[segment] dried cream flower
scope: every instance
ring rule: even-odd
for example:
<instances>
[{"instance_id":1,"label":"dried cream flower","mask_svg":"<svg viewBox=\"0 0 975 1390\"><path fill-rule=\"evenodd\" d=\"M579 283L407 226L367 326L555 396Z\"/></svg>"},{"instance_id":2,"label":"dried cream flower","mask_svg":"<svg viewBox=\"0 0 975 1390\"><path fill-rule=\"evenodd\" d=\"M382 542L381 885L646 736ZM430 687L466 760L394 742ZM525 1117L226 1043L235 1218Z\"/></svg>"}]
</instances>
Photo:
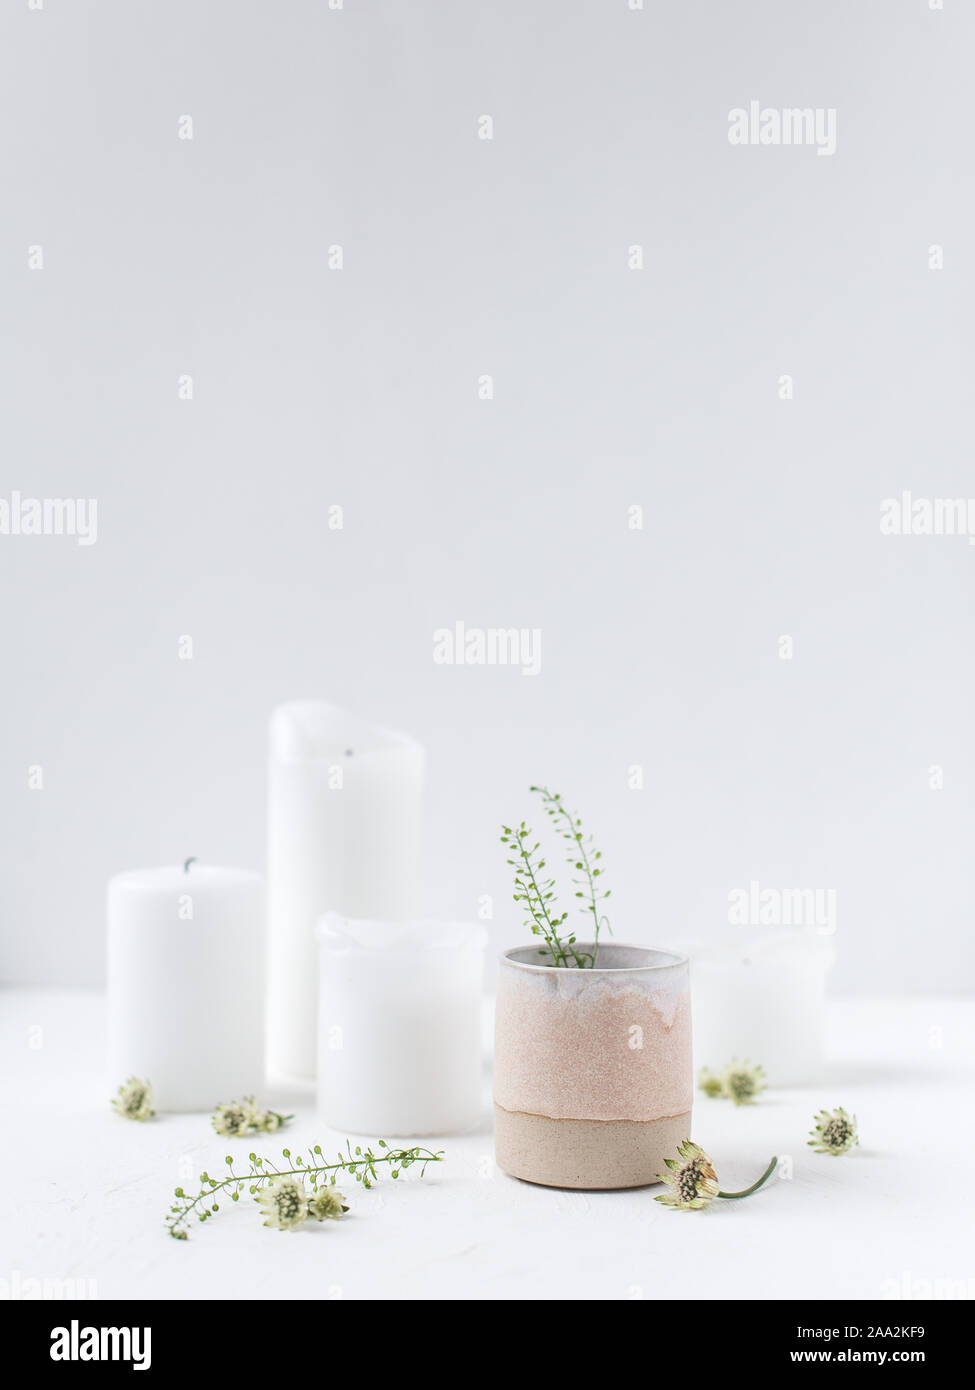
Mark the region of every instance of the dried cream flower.
<instances>
[{"instance_id":1,"label":"dried cream flower","mask_svg":"<svg viewBox=\"0 0 975 1390\"><path fill-rule=\"evenodd\" d=\"M233 1101L219 1105L212 1119L213 1126L217 1133L230 1137L238 1137L252 1131L272 1133L276 1131L292 1119L294 1115L283 1115L270 1110L258 1110L254 1096L247 1096L241 1101Z\"/></svg>"},{"instance_id":2,"label":"dried cream flower","mask_svg":"<svg viewBox=\"0 0 975 1390\"><path fill-rule=\"evenodd\" d=\"M749 1196L765 1184L777 1166L777 1158L773 1157L762 1175L750 1187L738 1192L727 1192L720 1190L713 1161L701 1148L689 1139L678 1147L678 1158L665 1160L670 1174L659 1174L659 1180L668 1184L674 1190L657 1196L655 1200L676 1209L695 1210L708 1206L716 1197L730 1200Z\"/></svg>"},{"instance_id":3,"label":"dried cream flower","mask_svg":"<svg viewBox=\"0 0 975 1390\"><path fill-rule=\"evenodd\" d=\"M280 1177L273 1179L264 1186L255 1199L266 1215L263 1225L283 1230L293 1230L303 1223L309 1215L307 1194L302 1178Z\"/></svg>"},{"instance_id":4,"label":"dried cream flower","mask_svg":"<svg viewBox=\"0 0 975 1390\"><path fill-rule=\"evenodd\" d=\"M246 1097L242 1103L234 1101L219 1105L212 1119L212 1126L218 1134L230 1137L237 1137L247 1133L255 1121L254 1097Z\"/></svg>"},{"instance_id":5,"label":"dried cream flower","mask_svg":"<svg viewBox=\"0 0 975 1390\"><path fill-rule=\"evenodd\" d=\"M720 1076L712 1072L707 1068L702 1068L698 1077L698 1088L706 1095L713 1098L723 1094L723 1084Z\"/></svg>"},{"instance_id":6,"label":"dried cream flower","mask_svg":"<svg viewBox=\"0 0 975 1390\"><path fill-rule=\"evenodd\" d=\"M734 1059L723 1071L721 1077L722 1093L738 1105L753 1104L757 1095L767 1088L763 1068L759 1065L755 1066Z\"/></svg>"},{"instance_id":7,"label":"dried cream flower","mask_svg":"<svg viewBox=\"0 0 975 1390\"><path fill-rule=\"evenodd\" d=\"M294 1116L281 1114L268 1110L256 1113L253 1122L254 1128L259 1131L273 1133L287 1123Z\"/></svg>"},{"instance_id":8,"label":"dried cream flower","mask_svg":"<svg viewBox=\"0 0 975 1390\"><path fill-rule=\"evenodd\" d=\"M837 1156L844 1154L859 1143L855 1116L849 1115L842 1107L830 1112L823 1110L814 1118L815 1129L810 1132L812 1137L806 1142L816 1151Z\"/></svg>"},{"instance_id":9,"label":"dried cream flower","mask_svg":"<svg viewBox=\"0 0 975 1390\"><path fill-rule=\"evenodd\" d=\"M141 1122L149 1120L155 1113L152 1107L152 1090L149 1082L132 1077L119 1087L118 1095L111 1103L116 1112L124 1118Z\"/></svg>"},{"instance_id":10,"label":"dried cream flower","mask_svg":"<svg viewBox=\"0 0 975 1390\"><path fill-rule=\"evenodd\" d=\"M308 1213L311 1218L318 1221L323 1221L327 1219L340 1219L349 1209L345 1202L344 1195L332 1186L321 1187L308 1201Z\"/></svg>"},{"instance_id":11,"label":"dried cream flower","mask_svg":"<svg viewBox=\"0 0 975 1390\"><path fill-rule=\"evenodd\" d=\"M658 1176L672 1188L671 1192L660 1195L655 1199L663 1204L684 1210L700 1209L707 1205L718 1195L719 1187L711 1158L698 1145L687 1139L678 1147L678 1158L664 1160L670 1172Z\"/></svg>"}]
</instances>

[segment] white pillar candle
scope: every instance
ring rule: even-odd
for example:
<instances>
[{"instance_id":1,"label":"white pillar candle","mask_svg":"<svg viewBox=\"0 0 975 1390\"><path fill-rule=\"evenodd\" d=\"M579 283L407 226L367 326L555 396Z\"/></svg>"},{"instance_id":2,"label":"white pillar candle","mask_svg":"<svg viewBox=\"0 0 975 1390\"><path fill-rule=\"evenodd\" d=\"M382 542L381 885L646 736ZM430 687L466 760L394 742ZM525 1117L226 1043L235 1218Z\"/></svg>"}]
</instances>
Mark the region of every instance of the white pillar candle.
<instances>
[{"instance_id":1,"label":"white pillar candle","mask_svg":"<svg viewBox=\"0 0 975 1390\"><path fill-rule=\"evenodd\" d=\"M330 914L320 923L321 979L318 1068L319 1110L326 1124L344 1132L381 1138L463 1133L473 1127L481 1114L482 1002L485 931L480 925L420 922L406 924L347 920Z\"/></svg>"},{"instance_id":2,"label":"white pillar candle","mask_svg":"<svg viewBox=\"0 0 975 1390\"><path fill-rule=\"evenodd\" d=\"M265 915L263 879L256 874L188 861L188 865L127 872L113 877L108 884L108 984L111 1082L116 1086L132 1076L150 1081L157 1110L209 1110L223 1102L257 1092L263 1084Z\"/></svg>"},{"instance_id":3,"label":"white pillar candle","mask_svg":"<svg viewBox=\"0 0 975 1390\"><path fill-rule=\"evenodd\" d=\"M401 920L416 914L418 905L421 806L424 754L421 746L403 734L370 725L328 704L296 701L277 708L271 717L269 787L269 1062L274 1069L294 1075L313 1077L315 1069L318 982L317 919L330 910L347 916Z\"/></svg>"},{"instance_id":4,"label":"white pillar candle","mask_svg":"<svg viewBox=\"0 0 975 1390\"><path fill-rule=\"evenodd\" d=\"M734 1058L761 1065L771 1086L799 1086L818 1083L822 1078L826 976L835 956L832 937L819 934L814 928L781 928L735 932L733 939L716 944L685 947L691 959L694 1055L695 1067L718 1070Z\"/></svg>"}]
</instances>

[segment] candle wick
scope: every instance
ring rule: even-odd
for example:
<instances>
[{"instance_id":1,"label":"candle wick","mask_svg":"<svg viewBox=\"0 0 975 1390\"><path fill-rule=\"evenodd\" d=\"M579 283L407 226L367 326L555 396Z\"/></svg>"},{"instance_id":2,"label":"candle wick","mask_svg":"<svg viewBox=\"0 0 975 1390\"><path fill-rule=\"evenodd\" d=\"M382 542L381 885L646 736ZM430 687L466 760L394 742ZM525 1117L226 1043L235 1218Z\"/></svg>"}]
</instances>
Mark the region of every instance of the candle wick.
<instances>
[{"instance_id":1,"label":"candle wick","mask_svg":"<svg viewBox=\"0 0 975 1390\"><path fill-rule=\"evenodd\" d=\"M188 874L190 866L193 862L196 862L196 857L194 856L189 858L184 861L184 873Z\"/></svg>"}]
</instances>

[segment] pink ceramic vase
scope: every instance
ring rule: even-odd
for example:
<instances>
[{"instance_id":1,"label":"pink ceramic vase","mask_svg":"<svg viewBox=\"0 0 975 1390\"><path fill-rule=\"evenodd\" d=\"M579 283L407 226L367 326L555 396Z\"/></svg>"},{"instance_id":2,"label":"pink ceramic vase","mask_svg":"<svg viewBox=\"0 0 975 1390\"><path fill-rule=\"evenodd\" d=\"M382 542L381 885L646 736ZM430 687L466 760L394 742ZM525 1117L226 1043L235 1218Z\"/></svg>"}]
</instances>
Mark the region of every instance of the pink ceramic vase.
<instances>
[{"instance_id":1,"label":"pink ceramic vase","mask_svg":"<svg viewBox=\"0 0 975 1390\"><path fill-rule=\"evenodd\" d=\"M497 1000L494 1079L496 1156L499 1166L510 1175L544 1185L584 1189L633 1187L657 1182L665 1161L690 1134L693 1085L688 963L682 956L642 947L600 944L594 969L569 969L546 965L537 945L513 949L502 955ZM577 943L579 951L592 951L591 943Z\"/></svg>"}]
</instances>

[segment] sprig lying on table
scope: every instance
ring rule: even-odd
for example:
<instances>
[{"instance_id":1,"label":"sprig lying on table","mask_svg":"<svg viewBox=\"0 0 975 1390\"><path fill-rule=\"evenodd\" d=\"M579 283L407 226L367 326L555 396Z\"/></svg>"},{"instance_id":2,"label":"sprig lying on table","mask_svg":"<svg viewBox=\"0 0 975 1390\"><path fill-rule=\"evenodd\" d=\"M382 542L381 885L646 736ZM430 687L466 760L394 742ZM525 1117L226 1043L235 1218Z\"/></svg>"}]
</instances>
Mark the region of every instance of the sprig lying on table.
<instances>
[{"instance_id":1,"label":"sprig lying on table","mask_svg":"<svg viewBox=\"0 0 975 1390\"><path fill-rule=\"evenodd\" d=\"M443 1161L443 1151L434 1152L422 1147L392 1148L380 1138L377 1151L346 1143L346 1153L332 1160L324 1156L320 1144L308 1150L308 1160L286 1148L281 1151L288 1166L280 1168L274 1161L251 1152L247 1174L235 1173L233 1156L226 1156L227 1175L218 1181L204 1171L200 1176L201 1191L191 1197L179 1186L175 1190L176 1201L170 1208L165 1225L174 1239L188 1239L187 1225L194 1219L202 1223L220 1210L216 1195L226 1193L236 1203L245 1189L254 1196L268 1216L264 1224L292 1230L309 1218L319 1220L341 1216L346 1209L341 1194L327 1191L336 1184L337 1175L342 1172L369 1189L380 1176L379 1165L383 1165L393 1179L415 1164L421 1164L421 1177L429 1163ZM306 1179L312 1192L305 1188Z\"/></svg>"}]
</instances>

